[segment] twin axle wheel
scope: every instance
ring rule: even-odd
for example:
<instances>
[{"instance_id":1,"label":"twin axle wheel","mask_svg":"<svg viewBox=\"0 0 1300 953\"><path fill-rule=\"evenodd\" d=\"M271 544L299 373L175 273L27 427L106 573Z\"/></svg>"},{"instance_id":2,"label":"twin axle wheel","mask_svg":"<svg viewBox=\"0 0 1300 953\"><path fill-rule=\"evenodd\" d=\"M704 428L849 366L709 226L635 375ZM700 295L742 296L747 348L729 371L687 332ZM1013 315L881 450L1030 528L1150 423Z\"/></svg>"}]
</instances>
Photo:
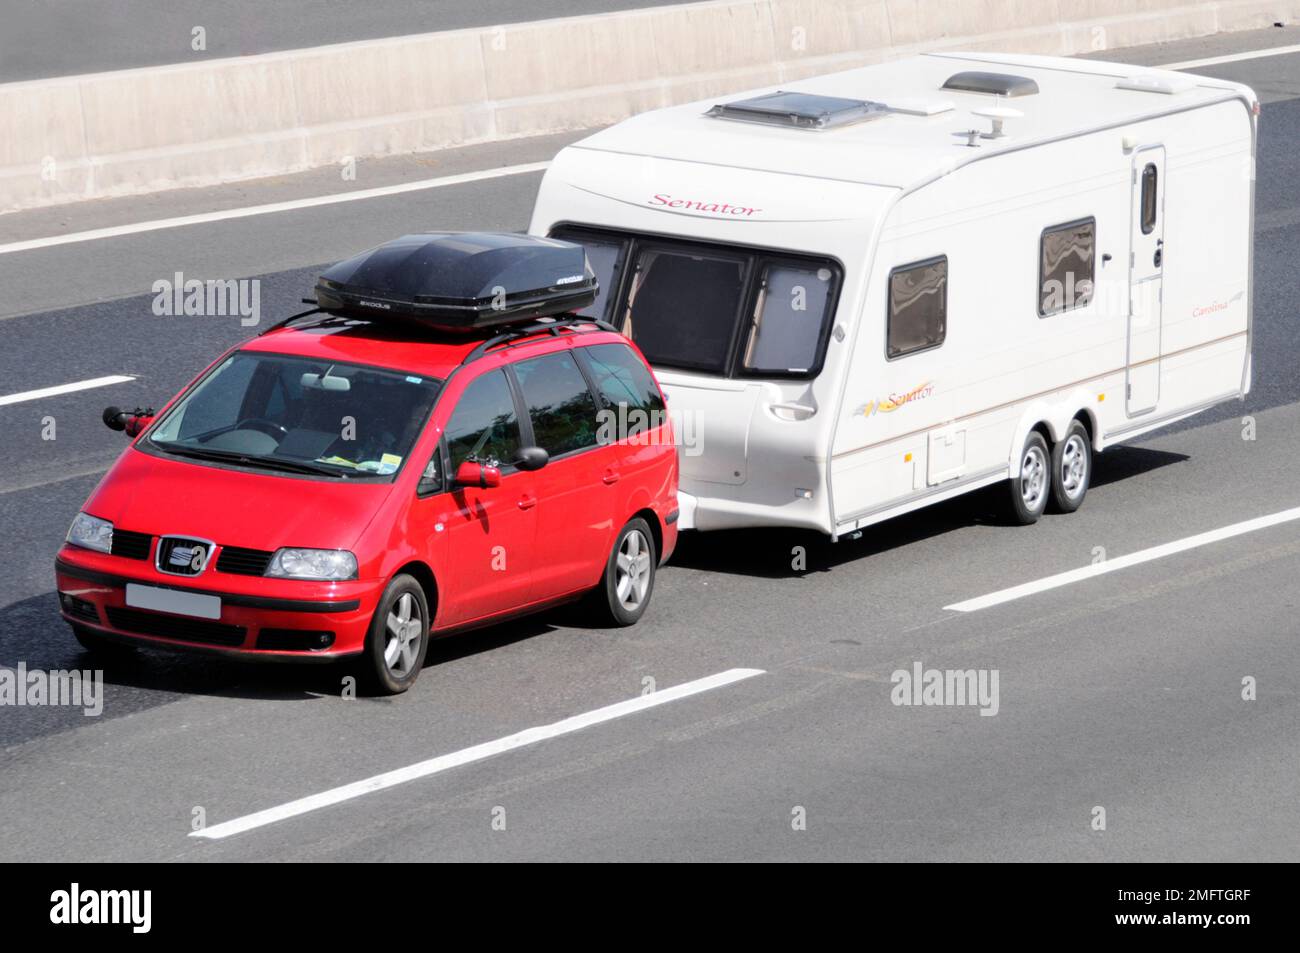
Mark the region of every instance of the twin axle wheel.
<instances>
[{"instance_id":1,"label":"twin axle wheel","mask_svg":"<svg viewBox=\"0 0 1300 953\"><path fill-rule=\"evenodd\" d=\"M1019 476L1010 481L1010 500L1012 515L1018 524L1027 525L1036 522L1050 505L1055 512L1072 513L1082 504L1090 482L1092 464L1091 445L1087 429L1076 419L1070 425L1062 439L1051 449L1039 432L1030 432L1022 450Z\"/></svg>"}]
</instances>

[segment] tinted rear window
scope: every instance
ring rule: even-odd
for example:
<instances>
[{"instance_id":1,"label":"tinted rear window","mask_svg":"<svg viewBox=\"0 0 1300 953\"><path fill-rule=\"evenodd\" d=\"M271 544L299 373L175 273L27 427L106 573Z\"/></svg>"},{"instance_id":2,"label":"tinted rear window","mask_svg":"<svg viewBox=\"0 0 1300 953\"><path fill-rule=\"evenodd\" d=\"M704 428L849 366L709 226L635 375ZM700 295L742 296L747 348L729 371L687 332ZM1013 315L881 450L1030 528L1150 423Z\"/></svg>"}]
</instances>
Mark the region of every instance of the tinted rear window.
<instances>
[{"instance_id":1,"label":"tinted rear window","mask_svg":"<svg viewBox=\"0 0 1300 953\"><path fill-rule=\"evenodd\" d=\"M597 408L585 378L571 355L567 353L556 353L512 364L519 382L533 427L535 442L553 457L569 452L596 445Z\"/></svg>"}]
</instances>

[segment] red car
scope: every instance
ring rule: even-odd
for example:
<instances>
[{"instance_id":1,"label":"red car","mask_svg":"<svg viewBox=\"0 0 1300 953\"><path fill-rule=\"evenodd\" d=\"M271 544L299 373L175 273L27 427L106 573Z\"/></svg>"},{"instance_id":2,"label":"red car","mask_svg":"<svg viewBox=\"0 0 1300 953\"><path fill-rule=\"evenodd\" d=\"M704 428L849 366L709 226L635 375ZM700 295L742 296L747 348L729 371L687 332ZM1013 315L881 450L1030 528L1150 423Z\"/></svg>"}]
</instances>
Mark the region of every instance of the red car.
<instances>
[{"instance_id":1,"label":"red car","mask_svg":"<svg viewBox=\"0 0 1300 953\"><path fill-rule=\"evenodd\" d=\"M573 316L516 327L494 336L425 334L407 327L329 315L292 320L226 353L158 414L106 412L106 422L137 436L77 514L55 566L62 613L85 648L102 651L135 644L276 660L354 658L373 690L391 694L406 690L419 674L431 635L475 627L586 595L609 625L633 625L647 609L657 568L677 543L677 455L661 392L639 350L606 325Z\"/></svg>"}]
</instances>

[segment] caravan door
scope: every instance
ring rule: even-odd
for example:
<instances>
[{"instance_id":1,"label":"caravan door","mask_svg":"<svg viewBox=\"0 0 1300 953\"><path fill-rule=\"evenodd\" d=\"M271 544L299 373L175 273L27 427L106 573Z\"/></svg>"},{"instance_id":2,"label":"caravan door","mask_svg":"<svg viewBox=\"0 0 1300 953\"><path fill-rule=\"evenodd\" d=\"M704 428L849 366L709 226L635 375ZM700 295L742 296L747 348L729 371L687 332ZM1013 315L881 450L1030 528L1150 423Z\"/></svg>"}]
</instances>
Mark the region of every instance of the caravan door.
<instances>
[{"instance_id":1,"label":"caravan door","mask_svg":"<svg viewBox=\"0 0 1300 953\"><path fill-rule=\"evenodd\" d=\"M1163 145L1138 148L1133 154L1130 275L1127 341L1126 410L1129 417L1149 412L1157 406L1160 386L1160 364L1164 236L1165 153Z\"/></svg>"}]
</instances>

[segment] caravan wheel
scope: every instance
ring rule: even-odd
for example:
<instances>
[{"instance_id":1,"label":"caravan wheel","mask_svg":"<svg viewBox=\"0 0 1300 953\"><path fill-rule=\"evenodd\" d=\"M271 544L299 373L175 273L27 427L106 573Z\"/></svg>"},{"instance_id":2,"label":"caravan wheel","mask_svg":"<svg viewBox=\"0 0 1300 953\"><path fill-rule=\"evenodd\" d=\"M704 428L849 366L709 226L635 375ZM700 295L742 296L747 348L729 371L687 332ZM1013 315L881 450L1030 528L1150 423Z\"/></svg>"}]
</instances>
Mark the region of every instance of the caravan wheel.
<instances>
[{"instance_id":1,"label":"caravan wheel","mask_svg":"<svg viewBox=\"0 0 1300 953\"><path fill-rule=\"evenodd\" d=\"M1010 480L1010 501L1013 520L1021 525L1028 525L1037 521L1045 510L1052 492L1051 454L1042 435L1036 432L1030 432L1022 451L1019 477Z\"/></svg>"},{"instance_id":2,"label":"caravan wheel","mask_svg":"<svg viewBox=\"0 0 1300 953\"><path fill-rule=\"evenodd\" d=\"M1052 457L1052 504L1055 512L1070 513L1078 509L1082 503L1089 487L1091 472L1091 443L1086 428L1077 420L1072 422L1063 439L1054 447Z\"/></svg>"}]
</instances>

